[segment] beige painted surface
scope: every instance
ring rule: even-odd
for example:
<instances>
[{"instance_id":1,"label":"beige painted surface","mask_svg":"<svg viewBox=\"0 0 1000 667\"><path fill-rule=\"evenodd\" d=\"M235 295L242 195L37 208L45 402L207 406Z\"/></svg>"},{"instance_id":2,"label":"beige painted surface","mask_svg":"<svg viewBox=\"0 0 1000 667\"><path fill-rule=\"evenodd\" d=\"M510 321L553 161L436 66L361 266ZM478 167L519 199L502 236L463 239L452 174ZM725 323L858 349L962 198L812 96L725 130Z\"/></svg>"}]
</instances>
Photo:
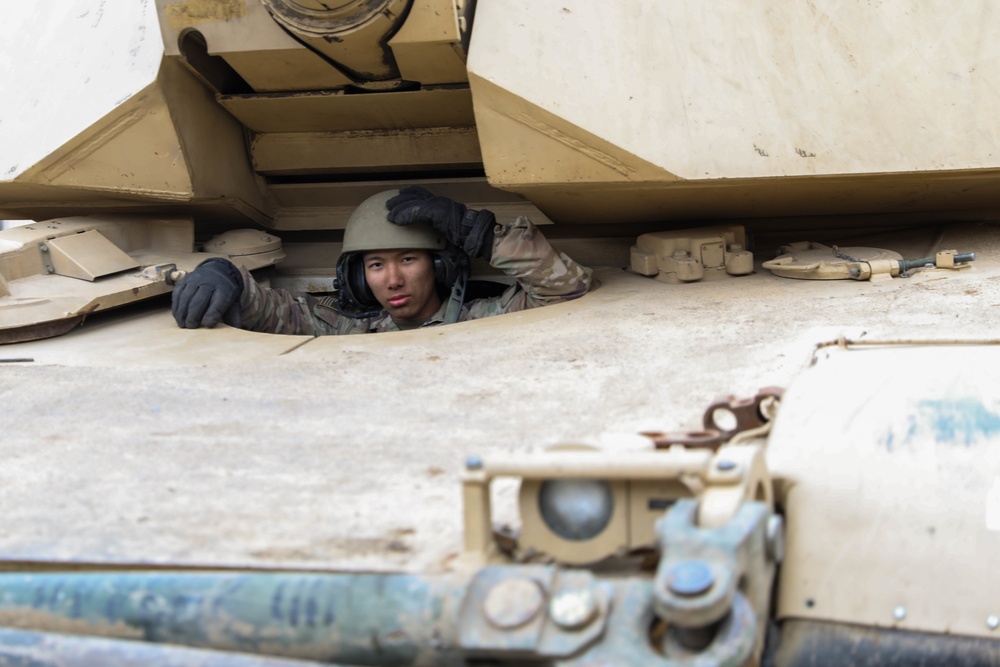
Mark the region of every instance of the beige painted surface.
<instances>
[{"instance_id":1,"label":"beige painted surface","mask_svg":"<svg viewBox=\"0 0 1000 667\"><path fill-rule=\"evenodd\" d=\"M162 52L155 8L151 2L116 3L113 8L87 0L69 0L56 12L39 12L37 6L4 7L5 19L0 26L0 117L4 122L0 123L0 182L12 180L150 84L156 76ZM94 46L100 47L100 69L94 68ZM44 69L24 65L45 63Z\"/></svg>"},{"instance_id":2,"label":"beige painted surface","mask_svg":"<svg viewBox=\"0 0 1000 667\"><path fill-rule=\"evenodd\" d=\"M480 4L476 22L490 29L474 31L468 65L485 170L492 183L530 198L555 221L594 222L679 220L906 211L949 211L996 208L988 193L997 187L1000 139L994 122L1000 103L997 91L997 6L987 0L960 3L907 1L778 3L760 0L707 3L697 1L589 3L574 6L514 0Z\"/></svg>"},{"instance_id":3,"label":"beige painted surface","mask_svg":"<svg viewBox=\"0 0 1000 667\"><path fill-rule=\"evenodd\" d=\"M274 91L329 89L349 83L349 79L323 61L321 57L305 48L283 30L271 17L265 6L259 1L234 0L206 2L202 0L155 0L160 17L159 26L166 56L180 56L179 44L183 31L195 29L204 37L209 53L223 58L256 90L263 92Z\"/></svg>"},{"instance_id":4,"label":"beige painted surface","mask_svg":"<svg viewBox=\"0 0 1000 667\"><path fill-rule=\"evenodd\" d=\"M268 226L274 219L266 184L254 175L247 146L255 145L253 163L260 171L333 183L347 173L431 175L444 169L473 174L483 165L492 185L526 196L556 223L618 223L782 216L919 212L942 219L981 209L995 217L1000 138L994 127L1000 100L993 88L998 62L996 7L989 1L909 3L905 1L788 3L746 2L590 3L576 7L508 0L479 4L468 59L468 89L460 72L462 15L439 11L438 0L420 0L396 42L426 89L350 95L332 65L324 78L320 59L279 29L260 2L169 0L136 4L74 0L69 11L40 18L31 4L6 14L0 49L2 75L0 193L5 217L37 218L130 207L158 210L189 202L209 220L240 218ZM179 42L190 29L199 31L208 49L199 74L186 69ZM248 129L268 133L255 141Z\"/></svg>"},{"instance_id":5,"label":"beige painted surface","mask_svg":"<svg viewBox=\"0 0 1000 667\"><path fill-rule=\"evenodd\" d=\"M669 285L614 268L600 269L601 288L576 302L491 319L416 332L312 339L227 330L177 330L163 302L91 319L81 329L61 338L0 348L0 359L34 359L0 363L0 453L0 505L6 516L0 558L327 568L439 570L461 549L460 473L465 456L530 451L558 443L586 443L615 434L700 428L702 411L719 395L751 396L763 386L787 386L805 370L815 344L844 335L869 339L993 336L1000 299L1000 246L994 226L951 229L935 245L968 248L980 253L973 270L957 273L933 271L879 285L849 281L793 281L764 273L708 283ZM912 256L932 250L933 233L906 238L866 240ZM513 508L515 489L500 487L497 504ZM799 452L811 462L824 461L806 442Z\"/></svg>"},{"instance_id":6,"label":"beige painted surface","mask_svg":"<svg viewBox=\"0 0 1000 667\"><path fill-rule=\"evenodd\" d=\"M474 34L469 66L472 73L580 129L602 138L636 158L684 179L702 179L996 168L1000 154L1000 138L993 120L1000 109L1000 95L993 84L1000 75L1000 9L992 2L907 1L779 3L757 0L705 4L698 1L561 4L501 0L480 5L476 19L490 28Z\"/></svg>"},{"instance_id":7,"label":"beige painted surface","mask_svg":"<svg viewBox=\"0 0 1000 667\"><path fill-rule=\"evenodd\" d=\"M816 354L816 363L790 387L768 446L773 475L785 479L788 558L779 576L778 618L803 618L962 635L993 636L985 620L999 610L1000 582L993 574L993 557L1000 549L1000 387L995 380L1000 348L996 340L992 346L839 350L835 347ZM897 607L904 609L903 618L896 618Z\"/></svg>"},{"instance_id":8,"label":"beige painted surface","mask_svg":"<svg viewBox=\"0 0 1000 667\"><path fill-rule=\"evenodd\" d=\"M994 224L866 239L862 222L832 215L921 209L950 218L954 211L997 207L997 11L991 2L700 3L696 2L555 4L497 0L481 3L469 67L478 141L491 182L527 197L506 199L507 212L536 207L555 223L626 222L822 213L831 227L858 229L855 237L787 235L773 244L807 240L885 247L915 258L946 247L978 253L974 269L962 272L930 271L884 283L791 281L760 271L745 278L671 286L606 265L597 272L602 287L578 302L433 330L341 338L283 337L228 329L188 331L175 327L164 296L140 306L91 316L79 330L57 339L0 347L0 561L434 571L450 568L461 546L460 474L465 456L530 451L558 443L586 443L622 433L700 428L702 410L721 394L751 395L766 385L805 387L814 345L842 336L864 339L994 339L1000 298L1000 241ZM456 89L438 118L422 100L403 115L365 109L366 101L299 92L331 83L277 32L248 49L233 24L207 26L221 17L191 13L170 29L204 28L260 91L273 92L288 69L304 68L282 97L234 97L218 108L215 94L160 50L147 1L125 23L98 31L97 3L80 1L44 25L52 29L30 43L51 53L80 53L45 77L9 64L28 47L6 21L0 113L0 144L28 136L0 158L0 202L9 210L167 206L190 201L201 221L217 222L220 209L290 230L337 229L363 192L387 183L284 183L263 195L250 168L243 128L230 112L298 152L313 135L279 139L280 133L341 131L356 111L387 134L382 147L401 141L392 128L468 127L468 94ZM880 588L870 608L844 591L830 594L836 618L882 620L883 606L906 595L914 628L967 631L966 611L981 616L986 605L929 610L934 600L913 586L927 560L914 560L901 589ZM819 503L803 502L800 523L872 520L856 548L878 559L887 552L874 542L885 514L829 512L819 484ZM785 470L824 471L829 453L808 438L809 414L797 414L782 437L793 446ZM791 552L784 614L795 617L796 591L812 585L814 551L832 536L812 534ZM282 172L374 168L315 156L308 166L284 154L273 159ZM440 182L441 192L477 206L481 182ZM128 68L103 70L85 57L95 43ZM506 520L513 520L514 488L496 490ZM311 260L337 246L332 235L311 246ZM391 164L415 167L417 144ZM781 227L807 230L816 223L792 216ZM466 140L454 152L467 167L474 157ZM604 239L573 240L593 256ZM69 109L69 124L56 131L53 113ZM895 480L872 494L910 492ZM201 11L213 5L192 1L171 4ZM981 463L965 460L956 475Z\"/></svg>"}]
</instances>

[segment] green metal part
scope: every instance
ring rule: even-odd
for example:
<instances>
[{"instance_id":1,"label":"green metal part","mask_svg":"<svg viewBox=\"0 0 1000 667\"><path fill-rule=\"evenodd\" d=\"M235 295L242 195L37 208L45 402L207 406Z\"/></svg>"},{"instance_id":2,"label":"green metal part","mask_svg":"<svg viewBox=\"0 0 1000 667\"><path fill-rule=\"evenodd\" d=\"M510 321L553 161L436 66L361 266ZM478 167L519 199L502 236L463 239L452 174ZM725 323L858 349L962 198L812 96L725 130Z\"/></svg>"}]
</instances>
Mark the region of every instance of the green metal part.
<instances>
[{"instance_id":1,"label":"green metal part","mask_svg":"<svg viewBox=\"0 0 1000 667\"><path fill-rule=\"evenodd\" d=\"M44 636L0 635L0 664L4 655L14 658L29 645L31 654L106 655L101 664L128 664L135 655L149 655L149 664L190 664L169 651L180 647L259 657L261 667L278 658L356 665L463 665L482 658L500 664L529 662L568 667L603 664L682 665L743 665L759 657L773 566L765 552L764 526L771 512L764 503L746 503L731 522L717 529L700 529L694 524L695 502L681 500L659 521L661 564L654 580L639 572L614 575L549 565L522 564L487 566L474 573L430 576L368 573L90 572L78 573L0 574L0 628L36 631ZM61 634L103 638L104 644L74 643ZM159 645L160 652L142 648L143 643Z\"/></svg>"},{"instance_id":2,"label":"green metal part","mask_svg":"<svg viewBox=\"0 0 1000 667\"><path fill-rule=\"evenodd\" d=\"M120 574L86 573L82 574L8 574L0 576L0 625L29 629L140 640L254 654L327 661L377 665L413 664L426 652L445 653L455 645L455 621L465 585L448 579L427 579L409 575L347 574L300 574L134 573Z\"/></svg>"}]
</instances>

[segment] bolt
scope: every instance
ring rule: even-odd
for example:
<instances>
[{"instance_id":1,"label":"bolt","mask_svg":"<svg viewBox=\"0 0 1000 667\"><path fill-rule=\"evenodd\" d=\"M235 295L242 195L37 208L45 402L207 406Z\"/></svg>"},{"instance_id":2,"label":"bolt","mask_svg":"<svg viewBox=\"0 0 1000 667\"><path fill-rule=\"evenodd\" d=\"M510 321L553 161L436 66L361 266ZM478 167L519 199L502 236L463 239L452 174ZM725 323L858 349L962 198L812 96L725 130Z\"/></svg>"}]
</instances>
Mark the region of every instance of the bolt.
<instances>
[{"instance_id":1,"label":"bolt","mask_svg":"<svg viewBox=\"0 0 1000 667\"><path fill-rule=\"evenodd\" d=\"M851 267L850 269L850 273L851 277L855 278L859 278L861 274L860 268L858 267Z\"/></svg>"},{"instance_id":2,"label":"bolt","mask_svg":"<svg viewBox=\"0 0 1000 667\"><path fill-rule=\"evenodd\" d=\"M783 561L785 548L783 518L778 515L772 515L768 520L766 525L765 542L766 552L769 558L776 563L779 564Z\"/></svg>"},{"instance_id":3,"label":"bolt","mask_svg":"<svg viewBox=\"0 0 1000 667\"><path fill-rule=\"evenodd\" d=\"M900 621L906 618L907 612L904 606L898 606L894 608L893 614L895 619Z\"/></svg>"},{"instance_id":4,"label":"bolt","mask_svg":"<svg viewBox=\"0 0 1000 667\"><path fill-rule=\"evenodd\" d=\"M714 576L709 566L702 561L694 560L680 561L671 567L667 575L667 584L670 592L684 597L701 595L709 590L714 584Z\"/></svg>"},{"instance_id":5,"label":"bolt","mask_svg":"<svg viewBox=\"0 0 1000 667\"><path fill-rule=\"evenodd\" d=\"M39 246L40 251L43 252L48 252L49 250L48 246L44 243L41 243Z\"/></svg>"},{"instance_id":6,"label":"bolt","mask_svg":"<svg viewBox=\"0 0 1000 667\"><path fill-rule=\"evenodd\" d=\"M737 464L730 460L721 460L716 463L716 468L721 471L730 471L736 468Z\"/></svg>"},{"instance_id":7,"label":"bolt","mask_svg":"<svg viewBox=\"0 0 1000 667\"><path fill-rule=\"evenodd\" d=\"M592 591L588 589L579 589L558 592L551 600L548 608L551 619L562 628L569 630L576 630L581 629L593 621L598 611L597 601Z\"/></svg>"},{"instance_id":8,"label":"bolt","mask_svg":"<svg viewBox=\"0 0 1000 667\"><path fill-rule=\"evenodd\" d=\"M520 577L500 581L491 588L483 601L482 610L488 621L498 629L505 630L516 628L526 624L538 615L544 601L544 595L538 583L531 579Z\"/></svg>"},{"instance_id":9,"label":"bolt","mask_svg":"<svg viewBox=\"0 0 1000 667\"><path fill-rule=\"evenodd\" d=\"M991 630L996 630L1000 625L1000 616L996 615L991 615L987 617L986 623L987 627Z\"/></svg>"},{"instance_id":10,"label":"bolt","mask_svg":"<svg viewBox=\"0 0 1000 667\"><path fill-rule=\"evenodd\" d=\"M472 455L467 458L465 463L466 469L472 471L477 470L481 470L483 467L483 461L481 457L477 455Z\"/></svg>"}]
</instances>

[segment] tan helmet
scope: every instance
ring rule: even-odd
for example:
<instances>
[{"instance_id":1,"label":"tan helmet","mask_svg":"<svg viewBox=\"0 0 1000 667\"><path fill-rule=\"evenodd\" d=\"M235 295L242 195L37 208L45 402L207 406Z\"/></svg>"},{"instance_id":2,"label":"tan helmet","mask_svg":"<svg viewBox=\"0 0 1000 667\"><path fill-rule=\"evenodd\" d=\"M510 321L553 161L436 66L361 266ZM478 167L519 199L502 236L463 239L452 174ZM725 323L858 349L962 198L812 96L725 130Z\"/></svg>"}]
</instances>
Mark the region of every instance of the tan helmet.
<instances>
[{"instance_id":1,"label":"tan helmet","mask_svg":"<svg viewBox=\"0 0 1000 667\"><path fill-rule=\"evenodd\" d=\"M444 250L448 247L447 239L428 223L419 222L408 225L397 225L388 220L386 202L395 195L399 194L399 190L390 190L373 195L361 203L350 216L345 229L342 253L349 253L400 248L411 249Z\"/></svg>"}]
</instances>

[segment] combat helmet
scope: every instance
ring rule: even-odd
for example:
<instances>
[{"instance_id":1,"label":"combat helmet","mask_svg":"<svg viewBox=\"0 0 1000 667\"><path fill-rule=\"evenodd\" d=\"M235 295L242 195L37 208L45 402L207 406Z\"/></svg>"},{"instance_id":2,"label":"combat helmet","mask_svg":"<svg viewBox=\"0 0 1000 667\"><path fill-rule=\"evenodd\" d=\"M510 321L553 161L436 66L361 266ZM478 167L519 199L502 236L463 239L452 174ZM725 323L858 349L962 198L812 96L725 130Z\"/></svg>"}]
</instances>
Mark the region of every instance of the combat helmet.
<instances>
[{"instance_id":1,"label":"combat helmet","mask_svg":"<svg viewBox=\"0 0 1000 667\"><path fill-rule=\"evenodd\" d=\"M335 284L339 312L350 317L372 317L383 309L369 287L365 278L363 256L367 251L393 249L421 249L430 251L434 262L435 281L445 292L452 288L462 273L463 255L445 237L428 223L420 222L407 225L397 225L388 220L386 202L398 194L399 190L387 190L371 196L361 203L350 216L345 229L342 251L337 263Z\"/></svg>"}]
</instances>

